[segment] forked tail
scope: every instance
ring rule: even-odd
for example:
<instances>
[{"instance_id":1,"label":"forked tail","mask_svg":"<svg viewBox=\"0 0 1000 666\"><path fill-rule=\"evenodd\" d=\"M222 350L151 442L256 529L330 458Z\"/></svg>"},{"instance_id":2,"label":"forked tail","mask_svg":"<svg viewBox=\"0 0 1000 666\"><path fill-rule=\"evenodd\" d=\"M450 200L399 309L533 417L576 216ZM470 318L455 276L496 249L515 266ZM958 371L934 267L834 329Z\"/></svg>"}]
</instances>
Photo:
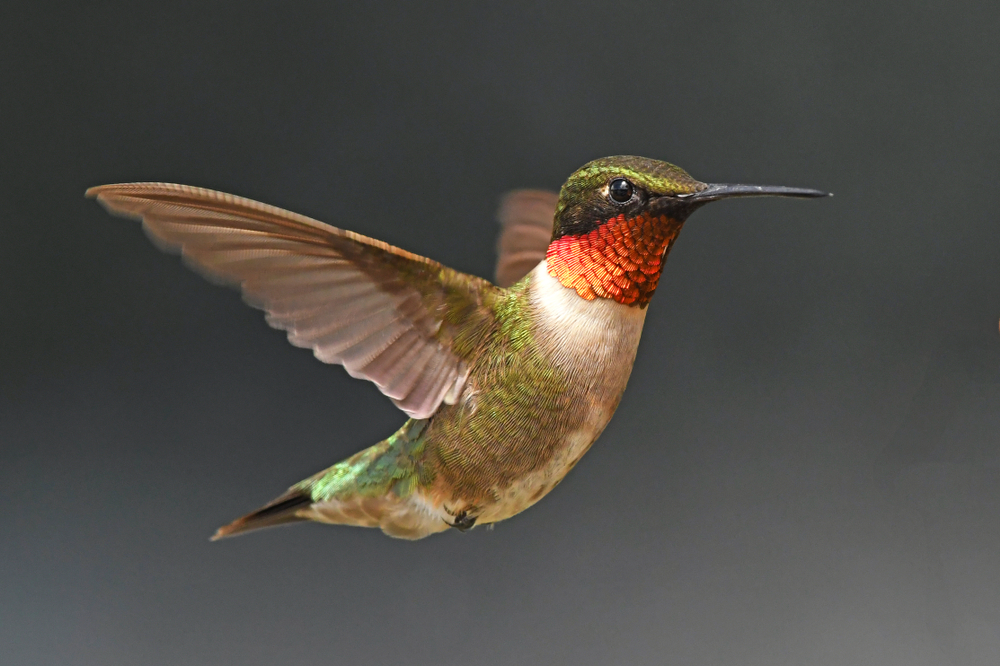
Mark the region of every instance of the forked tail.
<instances>
[{"instance_id":1,"label":"forked tail","mask_svg":"<svg viewBox=\"0 0 1000 666\"><path fill-rule=\"evenodd\" d=\"M313 502L311 495L293 486L288 492L257 510L246 515L218 529L211 539L213 541L258 529L304 521L310 519L299 513L309 509Z\"/></svg>"},{"instance_id":2,"label":"forked tail","mask_svg":"<svg viewBox=\"0 0 1000 666\"><path fill-rule=\"evenodd\" d=\"M381 528L388 535L399 538L418 539L449 528L444 510L429 502L424 491L431 479L422 464L425 443L420 437L426 422L411 420L389 438L293 486L287 492L261 508L218 529L212 541L262 528L310 520L319 522Z\"/></svg>"}]
</instances>

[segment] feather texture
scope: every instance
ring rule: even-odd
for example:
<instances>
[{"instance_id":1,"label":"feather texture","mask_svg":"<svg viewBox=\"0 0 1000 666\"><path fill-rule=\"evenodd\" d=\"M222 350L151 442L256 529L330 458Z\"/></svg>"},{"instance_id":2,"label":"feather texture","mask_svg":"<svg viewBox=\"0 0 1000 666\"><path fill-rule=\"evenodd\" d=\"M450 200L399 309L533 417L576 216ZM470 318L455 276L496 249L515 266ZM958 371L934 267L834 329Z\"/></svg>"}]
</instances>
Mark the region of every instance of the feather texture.
<instances>
[{"instance_id":1,"label":"feather texture","mask_svg":"<svg viewBox=\"0 0 1000 666\"><path fill-rule=\"evenodd\" d=\"M266 311L269 325L287 331L291 344L311 349L322 362L343 365L352 376L371 380L407 414L418 419L431 416L445 399L456 400L467 377L467 358L478 334L488 329L494 317L485 303L499 290L484 280L449 269L433 261L378 241L258 202L210 190L166 183L134 183L95 187L87 191L114 214L141 219L149 236L164 249L179 249L187 263L213 281L239 285L248 303Z\"/></svg>"},{"instance_id":2,"label":"feather texture","mask_svg":"<svg viewBox=\"0 0 1000 666\"><path fill-rule=\"evenodd\" d=\"M552 238L553 224L558 194L541 190L516 190L504 195L497 216L502 229L498 241L498 259L496 269L496 283L503 287L510 286L528 274L546 255L546 251Z\"/></svg>"}]
</instances>

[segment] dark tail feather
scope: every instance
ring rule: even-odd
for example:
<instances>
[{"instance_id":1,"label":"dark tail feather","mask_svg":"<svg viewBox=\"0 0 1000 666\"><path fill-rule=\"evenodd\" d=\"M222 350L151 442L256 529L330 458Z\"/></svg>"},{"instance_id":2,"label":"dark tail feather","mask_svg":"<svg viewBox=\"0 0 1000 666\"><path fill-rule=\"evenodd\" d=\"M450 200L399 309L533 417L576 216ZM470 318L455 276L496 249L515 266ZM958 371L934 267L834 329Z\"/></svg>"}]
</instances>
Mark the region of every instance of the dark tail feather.
<instances>
[{"instance_id":1,"label":"dark tail feather","mask_svg":"<svg viewBox=\"0 0 1000 666\"><path fill-rule=\"evenodd\" d=\"M308 520L296 514L298 510L312 504L313 500L309 494L297 489L292 489L286 493L261 508L242 517L218 529L211 539L213 541L258 529Z\"/></svg>"}]
</instances>

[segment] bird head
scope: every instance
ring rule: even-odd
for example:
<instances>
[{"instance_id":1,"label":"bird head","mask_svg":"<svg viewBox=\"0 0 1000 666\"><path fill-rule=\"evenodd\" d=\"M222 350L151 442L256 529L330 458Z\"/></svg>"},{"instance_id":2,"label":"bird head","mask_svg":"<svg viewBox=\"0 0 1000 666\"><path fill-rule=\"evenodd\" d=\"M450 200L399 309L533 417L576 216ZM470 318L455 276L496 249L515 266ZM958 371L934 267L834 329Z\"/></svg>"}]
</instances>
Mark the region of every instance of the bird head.
<instances>
[{"instance_id":1,"label":"bird head","mask_svg":"<svg viewBox=\"0 0 1000 666\"><path fill-rule=\"evenodd\" d=\"M726 198L754 196L775 196L809 198L828 196L819 190L776 186L709 184L697 181L681 168L665 162L634 156L613 156L592 161L574 172L562 187L555 213L552 240L547 252L548 271L566 286L575 288L584 299L610 298L629 305L645 306L656 287L667 253L689 214L706 203Z\"/></svg>"}]
</instances>

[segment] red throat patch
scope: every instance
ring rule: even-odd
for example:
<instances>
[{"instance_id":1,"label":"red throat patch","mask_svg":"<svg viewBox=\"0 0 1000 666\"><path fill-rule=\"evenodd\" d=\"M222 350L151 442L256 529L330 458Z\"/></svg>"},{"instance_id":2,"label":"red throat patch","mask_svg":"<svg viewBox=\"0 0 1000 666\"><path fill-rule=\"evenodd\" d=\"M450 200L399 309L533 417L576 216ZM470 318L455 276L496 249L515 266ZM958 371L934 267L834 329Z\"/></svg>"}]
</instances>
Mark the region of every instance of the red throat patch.
<instances>
[{"instance_id":1,"label":"red throat patch","mask_svg":"<svg viewBox=\"0 0 1000 666\"><path fill-rule=\"evenodd\" d=\"M624 304L645 307L656 289L664 264L666 251L678 234L682 224L666 216L652 216L645 214L627 220L623 214L613 218L586 234L562 237L552 242L547 249L547 272L565 286L573 288L585 299L608 298Z\"/></svg>"}]
</instances>

